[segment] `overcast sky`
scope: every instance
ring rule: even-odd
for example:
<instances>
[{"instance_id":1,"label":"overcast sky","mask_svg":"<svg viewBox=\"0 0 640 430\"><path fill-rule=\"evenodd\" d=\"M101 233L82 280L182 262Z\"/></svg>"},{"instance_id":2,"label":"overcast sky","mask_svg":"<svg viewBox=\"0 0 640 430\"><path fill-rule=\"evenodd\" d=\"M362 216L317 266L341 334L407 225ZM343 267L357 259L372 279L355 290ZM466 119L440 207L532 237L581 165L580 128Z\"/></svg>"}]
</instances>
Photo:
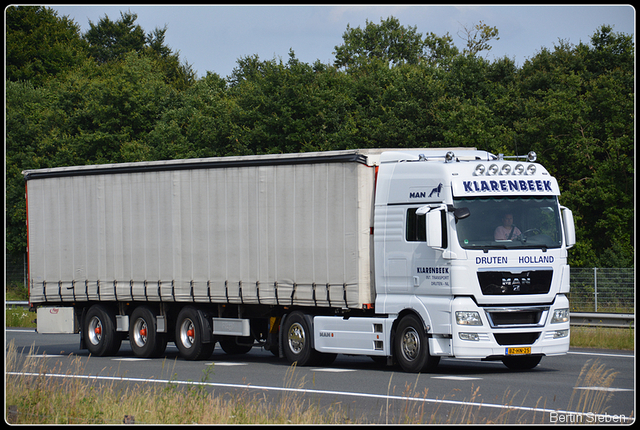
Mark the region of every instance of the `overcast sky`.
<instances>
[{"instance_id":1,"label":"overcast sky","mask_svg":"<svg viewBox=\"0 0 640 430\"><path fill-rule=\"evenodd\" d=\"M165 42L174 52L179 51L181 60L189 63L201 78L209 70L223 77L229 76L237 64L237 59L257 54L261 60L281 59L286 63L291 48L299 60L311 64L318 60L326 64L333 63L335 46L340 45L347 26L364 28L367 20L379 24L381 20L394 15L403 26L416 26L418 32L424 35L432 32L439 36L449 33L461 50L466 42L457 35L464 28L481 22L498 28L500 40L491 42L492 49L482 55L489 60L507 55L520 66L544 47L551 49L561 40L574 44L590 42L590 38L602 24L611 25L615 31L635 36L635 11L630 5L613 5L561 6L545 5L523 6L449 6L384 5L274 6L237 5L221 6L191 6L187 5L165 6L132 5L114 6L64 6L48 5L62 16L67 15L79 25L83 34L89 27L89 20L95 24L106 15L113 21L119 20L121 11L138 14L136 22L148 33L157 27L167 27Z\"/></svg>"}]
</instances>

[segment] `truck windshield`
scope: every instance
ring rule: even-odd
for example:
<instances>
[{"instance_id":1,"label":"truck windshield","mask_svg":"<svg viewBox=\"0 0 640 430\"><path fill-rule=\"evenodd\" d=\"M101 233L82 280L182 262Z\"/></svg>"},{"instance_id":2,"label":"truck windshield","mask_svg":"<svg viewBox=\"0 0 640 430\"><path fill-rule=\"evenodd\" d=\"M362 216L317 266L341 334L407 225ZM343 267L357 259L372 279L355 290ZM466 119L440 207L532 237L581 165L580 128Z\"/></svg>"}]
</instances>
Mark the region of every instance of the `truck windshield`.
<instances>
[{"instance_id":1,"label":"truck windshield","mask_svg":"<svg viewBox=\"0 0 640 430\"><path fill-rule=\"evenodd\" d=\"M557 196L537 198L462 198L453 200L455 209L465 207L469 209L470 215L457 221L457 229L458 239L461 247L467 249L539 248L543 249L560 247L562 243L562 234Z\"/></svg>"}]
</instances>

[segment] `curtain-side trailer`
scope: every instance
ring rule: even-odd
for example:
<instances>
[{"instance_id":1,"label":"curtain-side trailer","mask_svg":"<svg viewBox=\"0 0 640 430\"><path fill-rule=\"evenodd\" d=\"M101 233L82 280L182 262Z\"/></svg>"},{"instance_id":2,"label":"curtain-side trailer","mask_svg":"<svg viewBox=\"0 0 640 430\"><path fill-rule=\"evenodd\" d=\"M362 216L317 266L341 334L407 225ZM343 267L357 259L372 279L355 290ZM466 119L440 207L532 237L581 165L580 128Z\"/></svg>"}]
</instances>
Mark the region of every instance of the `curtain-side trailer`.
<instances>
[{"instance_id":1,"label":"curtain-side trailer","mask_svg":"<svg viewBox=\"0 0 640 430\"><path fill-rule=\"evenodd\" d=\"M257 343L297 364L329 364L339 353L367 355L387 363L396 362L406 371L422 372L436 365L441 356L501 359L508 367L533 368L544 355L563 354L568 350L568 282L567 250L575 241L571 211L558 205L558 183L535 161L514 161L473 149L384 150L378 149L162 161L54 168L25 171L27 201L28 277L31 305L37 309L38 333L80 332L81 346L95 355L114 355L127 337L136 356L161 356L168 342L174 342L185 359L208 359L217 342L227 354L246 353ZM502 215L509 214L515 225L508 239L493 237Z\"/></svg>"}]
</instances>

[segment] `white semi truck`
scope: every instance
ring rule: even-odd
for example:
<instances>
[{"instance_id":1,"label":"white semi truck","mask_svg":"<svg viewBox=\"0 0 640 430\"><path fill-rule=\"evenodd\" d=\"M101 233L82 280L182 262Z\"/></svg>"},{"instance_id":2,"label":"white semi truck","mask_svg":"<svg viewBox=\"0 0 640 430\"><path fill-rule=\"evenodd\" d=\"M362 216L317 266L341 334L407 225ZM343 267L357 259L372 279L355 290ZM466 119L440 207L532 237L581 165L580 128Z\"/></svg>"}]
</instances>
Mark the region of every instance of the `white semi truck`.
<instances>
[{"instance_id":1,"label":"white semi truck","mask_svg":"<svg viewBox=\"0 0 640 430\"><path fill-rule=\"evenodd\" d=\"M227 354L247 353L256 343L298 365L329 364L339 354L365 355L384 363L396 363L407 372L428 372L443 356L503 361L509 368L534 368L542 357L567 353L569 345L569 269L566 250L576 242L572 212L558 203L558 182L533 158L510 160L471 148L397 150L375 149L161 161L25 170L28 238L28 277L31 307L37 308L38 333L80 333L81 347L98 356L115 354L127 337L135 356L150 357L162 355L168 342L174 342L183 358L192 360L209 358L217 342Z\"/></svg>"}]
</instances>

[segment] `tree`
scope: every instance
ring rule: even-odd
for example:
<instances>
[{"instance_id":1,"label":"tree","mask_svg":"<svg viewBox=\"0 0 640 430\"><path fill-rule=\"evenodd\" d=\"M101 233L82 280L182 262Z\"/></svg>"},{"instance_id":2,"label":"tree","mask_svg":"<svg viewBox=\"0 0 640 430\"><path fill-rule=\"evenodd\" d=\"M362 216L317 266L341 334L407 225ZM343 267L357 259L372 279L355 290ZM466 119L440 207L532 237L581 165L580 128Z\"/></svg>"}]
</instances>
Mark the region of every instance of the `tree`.
<instances>
[{"instance_id":1,"label":"tree","mask_svg":"<svg viewBox=\"0 0 640 430\"><path fill-rule=\"evenodd\" d=\"M462 39L466 39L467 44L465 49L463 50L463 54L474 56L479 52L485 50L490 51L491 47L488 42L492 40L500 40L498 36L499 32L497 28L489 26L481 21L479 23L474 25L470 28L463 26L463 30L459 31L458 34ZM465 35L461 37L460 32Z\"/></svg>"},{"instance_id":2,"label":"tree","mask_svg":"<svg viewBox=\"0 0 640 430\"><path fill-rule=\"evenodd\" d=\"M78 64L86 55L86 45L81 39L79 26L65 16L60 18L54 10L40 6L9 6L6 10L6 78L10 81L30 80L37 86Z\"/></svg>"},{"instance_id":3,"label":"tree","mask_svg":"<svg viewBox=\"0 0 640 430\"><path fill-rule=\"evenodd\" d=\"M343 35L343 44L335 47L336 58L334 65L338 68L350 68L368 63L374 59L378 59L385 63L393 65L404 64L418 64L422 56L424 44L421 33L417 33L416 27L405 27L399 24L399 20L391 16L378 25L366 20L365 30L359 27L354 29L347 25L347 29Z\"/></svg>"},{"instance_id":4,"label":"tree","mask_svg":"<svg viewBox=\"0 0 640 430\"><path fill-rule=\"evenodd\" d=\"M121 19L115 22L110 20L108 16L101 18L97 25L89 21L90 29L85 33L84 38L89 43L89 54L100 64L101 64L121 58L126 53L131 51L140 52L145 46L147 40L143 29L138 25L133 24L137 18L136 14L130 12L124 13L120 12Z\"/></svg>"}]
</instances>

